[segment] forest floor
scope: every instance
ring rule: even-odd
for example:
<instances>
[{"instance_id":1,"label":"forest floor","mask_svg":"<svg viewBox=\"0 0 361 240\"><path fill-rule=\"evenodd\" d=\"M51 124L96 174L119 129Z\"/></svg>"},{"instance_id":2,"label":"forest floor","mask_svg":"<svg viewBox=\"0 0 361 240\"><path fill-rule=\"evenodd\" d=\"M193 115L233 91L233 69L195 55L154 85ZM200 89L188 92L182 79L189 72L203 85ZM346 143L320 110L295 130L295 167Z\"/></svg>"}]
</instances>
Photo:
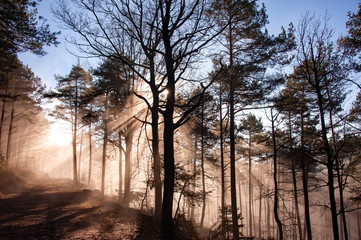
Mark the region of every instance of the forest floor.
<instances>
[{"instance_id":1,"label":"forest floor","mask_svg":"<svg viewBox=\"0 0 361 240\"><path fill-rule=\"evenodd\" d=\"M114 201L104 201L99 192L85 189L73 185L71 181L57 180L45 177L32 176L28 173L13 174L13 172L0 172L0 239L159 239L159 233L153 228L152 217L141 214L138 210L122 207Z\"/></svg>"}]
</instances>

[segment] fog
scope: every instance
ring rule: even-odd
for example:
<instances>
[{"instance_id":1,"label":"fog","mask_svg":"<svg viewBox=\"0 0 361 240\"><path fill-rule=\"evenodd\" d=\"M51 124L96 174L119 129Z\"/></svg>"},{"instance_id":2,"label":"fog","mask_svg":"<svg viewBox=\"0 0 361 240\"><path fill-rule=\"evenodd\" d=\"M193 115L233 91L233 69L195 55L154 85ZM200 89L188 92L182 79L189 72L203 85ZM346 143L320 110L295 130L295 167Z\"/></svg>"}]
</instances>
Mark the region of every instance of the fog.
<instances>
[{"instance_id":1,"label":"fog","mask_svg":"<svg viewBox=\"0 0 361 240\"><path fill-rule=\"evenodd\" d=\"M327 12L323 17L306 11L296 26L292 23L277 34L270 35L267 29L268 19L265 6L257 1L112 1L58 0L51 11L62 27L71 33L67 41L72 44L79 59L65 75L55 74L53 88L47 88L31 69L17 58L21 52L30 52L40 56L45 54L45 47L59 44L60 32L52 32L43 17L37 15L37 1L9 1L0 4L0 207L0 228L6 239L22 239L28 236L32 239L217 239L338 240L361 239L361 96L359 78L361 49L360 45L361 7L348 15L347 34L336 39ZM95 65L86 67L80 59L89 59ZM357 98L350 103L349 92ZM51 67L43 66L42 72Z\"/></svg>"},{"instance_id":2,"label":"fog","mask_svg":"<svg viewBox=\"0 0 361 240\"><path fill-rule=\"evenodd\" d=\"M237 150L236 175L238 212L241 216L240 222L242 235L248 236L273 237L277 239L278 230L275 222L273 206L274 189L272 156L267 142L251 142L252 154L251 158L252 168L249 176L248 140L246 135L241 137L237 143ZM50 124L44 114L39 113L37 117L41 119L30 125L20 121L15 123L17 131L12 134L9 168L16 168L38 172L44 172L52 178L72 180L73 174L73 161L71 128L68 123L56 120ZM194 122L190 122L181 127L175 134L176 181L173 210L173 214L181 215L190 220L195 226L199 226L202 218L202 152L202 136L194 132ZM132 142L131 155L130 189L131 195L129 207L139 209L148 214L154 214L154 190L151 139L151 128L145 124L137 123ZM221 195L220 158L220 149L216 142L203 143L204 159L205 190L206 194L203 234L214 234L220 224ZM77 137L77 162L78 180L86 189L101 190L103 142L101 130L92 129L92 156L89 155L89 128L83 127L78 130ZM333 234L329 231L331 218L328 205L327 176L326 168L317 165L312 171L309 181L309 202L312 231L314 239L331 239ZM125 149L125 138L121 137L122 152L119 148L119 140L115 131L128 120L122 117L117 117L116 121L111 121L108 125L109 131L106 155L105 182L104 194L118 201L118 197L124 194L125 182L122 178L122 192L119 194L119 164L123 165L121 175L124 179L126 162ZM279 161L278 178L280 202L278 211L284 228L284 235L286 239L298 239L297 224L295 209L294 192L289 165L289 157L281 155ZM354 195L346 189L344 196L347 207L351 211L346 213L349 239L357 239L360 228L359 210L352 210L357 208L358 203L351 199ZM225 205L230 207L230 185L229 162L228 156L229 148L225 146ZM301 173L297 170L296 175L299 192L298 206L302 223L302 234L305 234L304 223L304 204L301 179ZM145 105L139 104L129 112L141 112ZM163 145L160 140L160 149L162 153ZM91 171L89 174L89 161L91 161ZM249 179L253 179L249 190ZM116 116L128 114L123 112ZM164 129L160 128L160 134ZM352 187L352 179L349 186Z\"/></svg>"}]
</instances>

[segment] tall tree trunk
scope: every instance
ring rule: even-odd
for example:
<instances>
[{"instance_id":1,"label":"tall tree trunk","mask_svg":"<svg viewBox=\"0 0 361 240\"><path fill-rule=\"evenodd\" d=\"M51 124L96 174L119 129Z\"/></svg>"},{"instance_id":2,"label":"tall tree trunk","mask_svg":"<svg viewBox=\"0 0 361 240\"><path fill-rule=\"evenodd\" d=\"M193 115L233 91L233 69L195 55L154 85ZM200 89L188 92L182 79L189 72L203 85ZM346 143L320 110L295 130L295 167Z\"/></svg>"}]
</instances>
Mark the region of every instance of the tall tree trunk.
<instances>
[{"instance_id":1,"label":"tall tree trunk","mask_svg":"<svg viewBox=\"0 0 361 240\"><path fill-rule=\"evenodd\" d=\"M174 128L173 117L175 105L175 75L173 54L173 50L171 42L171 32L168 28L170 23L171 2L166 2L165 12L163 12L162 33L162 38L165 51L165 56L164 54L167 76L167 81L166 88L168 91L165 109L162 113L164 118L164 130L163 134L164 150L164 185L162 209L162 239L172 239L174 233L172 217L174 192L175 169L174 146Z\"/></svg>"},{"instance_id":2,"label":"tall tree trunk","mask_svg":"<svg viewBox=\"0 0 361 240\"><path fill-rule=\"evenodd\" d=\"M298 233L299 237L300 240L303 240L302 231L302 227L299 209L298 193L297 181L295 167L296 169L295 163L293 149L292 129L291 120L291 113L289 110L288 115L289 132L290 150L291 165L292 173L292 179L294 191L294 200L296 216Z\"/></svg>"},{"instance_id":3,"label":"tall tree trunk","mask_svg":"<svg viewBox=\"0 0 361 240\"><path fill-rule=\"evenodd\" d=\"M195 133L194 140L194 146L193 163L193 180L192 178L193 183L192 184L193 188L193 192L197 191L196 190L197 172L197 166L198 148L198 135L199 134ZM191 220L195 222L194 208L196 207L192 206L191 215Z\"/></svg>"},{"instance_id":4,"label":"tall tree trunk","mask_svg":"<svg viewBox=\"0 0 361 240\"><path fill-rule=\"evenodd\" d=\"M234 119L235 121L234 100L234 83L233 70L234 72L233 65L233 48L232 29L232 25L230 21L229 26L229 36L228 34L229 42L229 58L230 64L229 77L230 97L229 95L230 113L230 163L231 197L232 219L232 231L234 240L238 240L239 238L238 219L237 212L236 189L235 165L235 126Z\"/></svg>"},{"instance_id":5,"label":"tall tree trunk","mask_svg":"<svg viewBox=\"0 0 361 240\"><path fill-rule=\"evenodd\" d=\"M75 119L73 125L72 140L73 158L73 180L76 184L78 182L77 165L77 154L76 150L77 140L76 142L77 134L77 117L76 115L78 114L75 114L74 119Z\"/></svg>"},{"instance_id":6,"label":"tall tree trunk","mask_svg":"<svg viewBox=\"0 0 361 240\"><path fill-rule=\"evenodd\" d=\"M129 204L131 200L131 191L130 193L131 187L132 166L132 149L134 132L132 124L129 124L125 133L125 142L126 146L125 159L125 166L124 183L124 187L123 206L125 207L129 207Z\"/></svg>"},{"instance_id":7,"label":"tall tree trunk","mask_svg":"<svg viewBox=\"0 0 361 240\"><path fill-rule=\"evenodd\" d=\"M11 158L11 149L12 135L13 125L15 109L15 99L12 103L11 111L10 115L9 124L8 136L7 143L7 147L6 156L5 160L6 168L8 168Z\"/></svg>"},{"instance_id":8,"label":"tall tree trunk","mask_svg":"<svg viewBox=\"0 0 361 240\"><path fill-rule=\"evenodd\" d=\"M101 192L102 196L104 196L105 190L105 181L106 163L107 151L108 133L108 129L107 125L106 116L105 117L103 121L104 121L104 126L103 131L104 129L103 140L102 157L102 167L101 188ZM107 110L106 112L106 109L104 115L106 115ZM107 106L107 104L104 105Z\"/></svg>"},{"instance_id":9,"label":"tall tree trunk","mask_svg":"<svg viewBox=\"0 0 361 240\"><path fill-rule=\"evenodd\" d=\"M2 145L1 147L2 139L2 132L4 120L5 114L6 101L7 100L3 99L2 109L1 113L0 124L0 160L2 156Z\"/></svg>"},{"instance_id":10,"label":"tall tree trunk","mask_svg":"<svg viewBox=\"0 0 361 240\"><path fill-rule=\"evenodd\" d=\"M76 150L77 144L77 134L78 116L78 79L76 79L75 84L75 93L74 112L74 120L72 126L72 130L73 130L72 135L73 139L72 137L73 158L73 181L76 183L78 183L77 164L77 154Z\"/></svg>"},{"instance_id":11,"label":"tall tree trunk","mask_svg":"<svg viewBox=\"0 0 361 240\"><path fill-rule=\"evenodd\" d=\"M272 132L273 152L273 162L274 172L273 176L274 180L274 186L275 190L274 195L274 216L277 223L278 229L279 240L283 240L283 229L282 224L278 215L278 208L279 204L278 195L278 190L277 171L277 149L276 142L275 123L276 118L273 114L272 108L271 110L271 116Z\"/></svg>"},{"instance_id":12,"label":"tall tree trunk","mask_svg":"<svg viewBox=\"0 0 361 240\"><path fill-rule=\"evenodd\" d=\"M237 166L238 170L236 172L236 179L238 179L238 185L239 193L238 191L239 203L239 211L241 215L242 216L243 216L242 201L242 184L241 182L239 170L241 166L239 165ZM243 218L241 218L241 225L243 225Z\"/></svg>"},{"instance_id":13,"label":"tall tree trunk","mask_svg":"<svg viewBox=\"0 0 361 240\"><path fill-rule=\"evenodd\" d=\"M266 200L267 208L267 237L270 238L271 238L271 216L270 205L268 197Z\"/></svg>"},{"instance_id":14,"label":"tall tree trunk","mask_svg":"<svg viewBox=\"0 0 361 240\"><path fill-rule=\"evenodd\" d=\"M262 195L263 185L261 181L259 179L259 202L260 200L259 205L259 217L258 228L259 232L258 234L260 239L262 239L262 229L261 224L262 226Z\"/></svg>"},{"instance_id":15,"label":"tall tree trunk","mask_svg":"<svg viewBox=\"0 0 361 240\"><path fill-rule=\"evenodd\" d=\"M164 137L163 135L164 143L164 189L163 193L162 216L162 239L170 239L174 238L173 233L172 208L173 209L174 183L175 172L174 145L174 126L173 122L174 102L174 81L168 80L168 97L166 110L164 114Z\"/></svg>"},{"instance_id":16,"label":"tall tree trunk","mask_svg":"<svg viewBox=\"0 0 361 240\"><path fill-rule=\"evenodd\" d=\"M202 134L201 141L201 163L202 181L202 211L200 224L200 228L202 231L203 227L205 214L206 202L205 176L204 161L204 134L205 136L204 129L204 101L203 101L201 109L201 136Z\"/></svg>"},{"instance_id":17,"label":"tall tree trunk","mask_svg":"<svg viewBox=\"0 0 361 240\"><path fill-rule=\"evenodd\" d=\"M327 161L328 181L329 194L330 204L331 205L330 209L331 213L333 230L333 234L334 240L339 240L339 234L337 216L337 209L335 195L334 179L334 175L333 168L334 170L334 165L328 138L327 135L327 130L324 116L325 112L323 104L324 100L321 91L321 87L319 86L320 82L318 81L316 76L316 83L315 88L317 95L317 99L321 124L321 129L322 137L324 148L326 152Z\"/></svg>"},{"instance_id":18,"label":"tall tree trunk","mask_svg":"<svg viewBox=\"0 0 361 240\"><path fill-rule=\"evenodd\" d=\"M361 212L360 214L361 210L357 210L356 215L357 213L357 226L358 236L359 240L361 240L361 216L360 218Z\"/></svg>"},{"instance_id":19,"label":"tall tree trunk","mask_svg":"<svg viewBox=\"0 0 361 240\"><path fill-rule=\"evenodd\" d=\"M348 232L346 216L344 204L343 189L343 184L342 177L340 169L341 163L340 165L339 159L337 155L336 142L336 135L334 131L333 118L332 114L333 110L332 104L331 104L329 113L329 117L331 129L331 133L333 142L333 152L335 161L337 178L339 193L340 211L341 215L340 213L341 230L341 239L343 239L343 235L345 240L348 240ZM327 89L327 95L330 102L332 100L331 99L328 88Z\"/></svg>"},{"instance_id":20,"label":"tall tree trunk","mask_svg":"<svg viewBox=\"0 0 361 240\"><path fill-rule=\"evenodd\" d=\"M153 105L151 109L152 115L152 152L154 164L153 167L154 174L155 202L155 222L158 227L160 225L162 206L162 191L161 172L161 168L159 144L159 128L158 130L159 120L158 112L159 104L159 99L158 90L155 85L154 68L153 70L153 79L154 85L151 87L153 95ZM151 64L152 67L155 64Z\"/></svg>"},{"instance_id":21,"label":"tall tree trunk","mask_svg":"<svg viewBox=\"0 0 361 240\"><path fill-rule=\"evenodd\" d=\"M91 178L92 164L92 140L91 125L91 121L89 124L88 136L89 140L89 164L88 181L88 185L90 185Z\"/></svg>"},{"instance_id":22,"label":"tall tree trunk","mask_svg":"<svg viewBox=\"0 0 361 240\"><path fill-rule=\"evenodd\" d=\"M122 140L122 134L120 131L118 134L119 148L118 146L119 152L119 167L118 172L119 176L118 187L118 202L121 203L122 203L122 199L123 185L123 161L122 157L123 153Z\"/></svg>"},{"instance_id":23,"label":"tall tree trunk","mask_svg":"<svg viewBox=\"0 0 361 240\"><path fill-rule=\"evenodd\" d=\"M223 240L227 239L226 238L226 228L225 207L225 169L224 160L223 131L223 127L222 106L222 84L220 80L219 99L219 118L220 138L220 148L221 168L221 219L222 217L221 222L222 226L221 228L222 236Z\"/></svg>"},{"instance_id":24,"label":"tall tree trunk","mask_svg":"<svg viewBox=\"0 0 361 240\"><path fill-rule=\"evenodd\" d=\"M249 138L248 145L249 149L248 150L248 161L249 169L248 173L249 177L248 181L249 197L249 236L252 237L253 235L253 224L252 220L253 216L252 207L252 197L253 193L252 188L252 171L251 152L251 130L249 130Z\"/></svg>"},{"instance_id":25,"label":"tall tree trunk","mask_svg":"<svg viewBox=\"0 0 361 240\"><path fill-rule=\"evenodd\" d=\"M304 144L304 95L304 85L303 83L302 90L302 98L300 114L301 128L301 140L300 138L301 146L301 157L302 179L303 188L304 202L304 206L305 222L305 226L304 230L306 230L307 236L307 240L312 240L312 233L310 215L309 206L308 185L308 162L305 158L304 153L305 153ZM306 239L306 235L304 235L305 237Z\"/></svg>"},{"instance_id":26,"label":"tall tree trunk","mask_svg":"<svg viewBox=\"0 0 361 240\"><path fill-rule=\"evenodd\" d=\"M78 163L78 172L79 180L81 180L81 158L82 154L83 140L83 130L81 130L80 146L79 152Z\"/></svg>"}]
</instances>

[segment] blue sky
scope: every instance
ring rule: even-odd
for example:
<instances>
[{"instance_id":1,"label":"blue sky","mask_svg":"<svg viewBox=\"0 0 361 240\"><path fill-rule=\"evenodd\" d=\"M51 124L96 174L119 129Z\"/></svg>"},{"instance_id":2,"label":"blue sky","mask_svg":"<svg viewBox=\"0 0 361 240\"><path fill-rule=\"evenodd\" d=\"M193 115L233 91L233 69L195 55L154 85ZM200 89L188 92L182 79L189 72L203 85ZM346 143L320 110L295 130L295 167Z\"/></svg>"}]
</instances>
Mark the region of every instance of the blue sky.
<instances>
[{"instance_id":1,"label":"blue sky","mask_svg":"<svg viewBox=\"0 0 361 240\"><path fill-rule=\"evenodd\" d=\"M321 15L324 15L326 11L331 17L330 24L335 30L336 37L347 33L345 24L348 19L347 14L349 11L357 13L358 5L361 1L351 0L267 0L263 0L266 7L270 23L268 27L270 33L275 34L279 33L282 26L287 27L291 21L296 27L303 14L307 11ZM72 65L77 63L78 59L67 51L68 48L74 50L73 46L65 42L65 36L72 33L61 29L62 33L59 37L61 44L57 47L46 47L45 50L49 53L45 56L36 56L30 53L23 53L18 57L31 68L34 73L39 76L48 87L54 87L56 83L54 77L55 74L66 75L70 72ZM50 7L54 4L55 0L44 0L38 5L39 14L47 19L52 31L59 31L58 24L50 12ZM86 60L81 60L81 63L84 68L88 68L89 66Z\"/></svg>"}]
</instances>

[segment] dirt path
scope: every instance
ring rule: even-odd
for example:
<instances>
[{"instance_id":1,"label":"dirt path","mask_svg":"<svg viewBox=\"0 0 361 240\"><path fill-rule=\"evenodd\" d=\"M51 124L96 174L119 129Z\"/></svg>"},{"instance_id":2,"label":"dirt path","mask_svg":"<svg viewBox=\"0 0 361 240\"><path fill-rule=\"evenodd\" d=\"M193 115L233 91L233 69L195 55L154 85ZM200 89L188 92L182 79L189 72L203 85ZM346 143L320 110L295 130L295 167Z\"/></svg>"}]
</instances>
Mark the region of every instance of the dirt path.
<instances>
[{"instance_id":1,"label":"dirt path","mask_svg":"<svg viewBox=\"0 0 361 240\"><path fill-rule=\"evenodd\" d=\"M0 239L158 239L150 236L145 237L147 229L144 223L146 216L141 216L137 210L121 208L118 204L109 202L103 202L99 195L91 191L75 189L69 182L49 181L46 183L34 184L26 188L22 193L5 195L0 198Z\"/></svg>"}]
</instances>

